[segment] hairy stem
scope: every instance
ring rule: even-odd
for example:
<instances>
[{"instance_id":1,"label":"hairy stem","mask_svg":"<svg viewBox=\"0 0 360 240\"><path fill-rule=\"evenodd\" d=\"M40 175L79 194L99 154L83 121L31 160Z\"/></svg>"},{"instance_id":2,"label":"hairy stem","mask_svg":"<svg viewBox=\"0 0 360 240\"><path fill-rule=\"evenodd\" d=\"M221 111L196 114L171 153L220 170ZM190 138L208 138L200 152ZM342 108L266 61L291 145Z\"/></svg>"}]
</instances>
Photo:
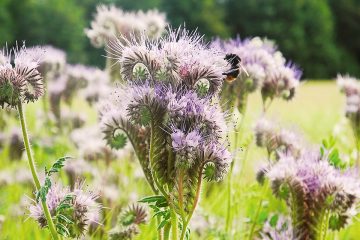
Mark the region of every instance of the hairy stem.
<instances>
[{"instance_id":1,"label":"hairy stem","mask_svg":"<svg viewBox=\"0 0 360 240\"><path fill-rule=\"evenodd\" d=\"M174 209L173 208L172 206L170 209L171 213L170 211L171 219L171 224L172 240L178 240L178 222L177 215Z\"/></svg>"},{"instance_id":2,"label":"hairy stem","mask_svg":"<svg viewBox=\"0 0 360 240\"><path fill-rule=\"evenodd\" d=\"M196 191L196 193L192 209L191 210L186 221L184 222L183 223L181 236L180 240L183 240L185 236L186 230L189 223L196 208L199 201L201 189L202 179L202 171L200 171L198 178L197 186ZM202 165L200 169L204 168L203 167Z\"/></svg>"},{"instance_id":3,"label":"hairy stem","mask_svg":"<svg viewBox=\"0 0 360 240\"><path fill-rule=\"evenodd\" d=\"M19 116L20 120L23 137L25 147L31 172L36 188L37 192L41 187L41 185L36 171L35 164L30 146L29 138L28 136L25 117L23 109L22 104L23 103L19 102L17 107L18 107ZM54 240L58 240L59 238L49 210L46 201L41 201L41 202L48 226L51 232L51 234Z\"/></svg>"},{"instance_id":4,"label":"hairy stem","mask_svg":"<svg viewBox=\"0 0 360 240\"><path fill-rule=\"evenodd\" d=\"M171 224L166 224L164 228L164 240L169 240L170 238L170 236ZM162 239L162 236L160 235L159 234L158 239Z\"/></svg>"}]
</instances>

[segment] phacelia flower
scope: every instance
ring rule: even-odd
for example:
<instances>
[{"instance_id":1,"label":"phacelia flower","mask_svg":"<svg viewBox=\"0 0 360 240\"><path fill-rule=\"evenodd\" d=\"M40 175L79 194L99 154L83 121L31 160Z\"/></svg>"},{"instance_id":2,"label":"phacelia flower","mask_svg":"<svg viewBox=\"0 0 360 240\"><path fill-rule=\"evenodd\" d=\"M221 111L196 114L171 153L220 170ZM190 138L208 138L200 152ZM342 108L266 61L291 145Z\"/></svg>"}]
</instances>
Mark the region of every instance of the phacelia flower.
<instances>
[{"instance_id":1,"label":"phacelia flower","mask_svg":"<svg viewBox=\"0 0 360 240\"><path fill-rule=\"evenodd\" d=\"M101 127L108 144L113 148L118 149L122 147L124 138L129 140L132 145L141 165L146 178L152 189L157 194L165 192L174 199L176 212L187 215L196 207L198 199L196 193L200 191L201 182L204 178L209 181L220 181L228 171L231 161L231 155L227 148L226 136L227 128L225 120L226 114L221 109L217 100L224 78L223 73L228 67L223 55L217 50L208 48L197 33L190 33L183 29L174 30L170 29L168 33L155 42L146 38L117 41L113 47L117 50L117 58L121 66L122 79L127 82L120 85L106 102L102 104L100 109Z\"/></svg>"},{"instance_id":2,"label":"phacelia flower","mask_svg":"<svg viewBox=\"0 0 360 240\"><path fill-rule=\"evenodd\" d=\"M133 204L128 207L128 208L121 212L118 218L117 223L115 227L109 231L109 239L114 240L120 239L124 240L131 239L136 235L140 233L139 225L147 223L148 213L146 209L142 206L138 204Z\"/></svg>"},{"instance_id":3,"label":"phacelia flower","mask_svg":"<svg viewBox=\"0 0 360 240\"><path fill-rule=\"evenodd\" d=\"M47 79L49 78L53 78L63 72L65 68L66 64L66 53L63 51L52 46L48 45L44 46L33 47L28 49L29 52L35 52L34 55L40 49L41 49L43 53L39 61L39 65L37 68L38 70L41 74L43 76Z\"/></svg>"},{"instance_id":4,"label":"phacelia flower","mask_svg":"<svg viewBox=\"0 0 360 240\"><path fill-rule=\"evenodd\" d=\"M360 93L360 84L359 80L355 78L348 75L344 75L338 74L336 80L339 87L342 92L348 97L354 95L359 95Z\"/></svg>"},{"instance_id":5,"label":"phacelia flower","mask_svg":"<svg viewBox=\"0 0 360 240\"><path fill-rule=\"evenodd\" d=\"M173 30L169 29L167 34L155 42L143 37L137 41L127 41L123 43L119 40L111 46L116 52L116 56L121 66L121 72L124 79L128 81L146 81L162 83L166 85L171 85L175 89L180 86L187 89L198 90L198 81L203 82L205 78L208 83L208 91L205 95L211 95L220 91L223 80L223 74L228 68L227 63L223 58L223 53L217 50L208 47L202 42L202 37L195 33L192 34L183 29Z\"/></svg>"},{"instance_id":6,"label":"phacelia flower","mask_svg":"<svg viewBox=\"0 0 360 240\"><path fill-rule=\"evenodd\" d=\"M47 204L55 225L60 224L67 228L69 237L78 238L85 234L90 224L97 219L99 219L99 215L101 206L96 201L98 196L85 190L82 182L77 183L72 191L68 188L64 188L59 185L53 185L50 189L46 197L46 204ZM47 222L40 203L35 202L29 206L30 213L30 217L37 221L41 228L47 227ZM57 217L60 215L65 216L69 221L64 221L64 217Z\"/></svg>"},{"instance_id":7,"label":"phacelia flower","mask_svg":"<svg viewBox=\"0 0 360 240\"><path fill-rule=\"evenodd\" d=\"M246 70L241 72L236 80L230 83L224 84L222 94L224 102L228 109L235 105L242 114L245 111L248 94L260 88L264 101L277 97L281 97L288 100L292 98L301 76L301 71L294 65L288 64L280 51L277 50L277 46L271 41L266 39L262 39L258 37L243 40L238 37L237 38L224 41L217 39L212 42L211 46L222 51L227 54L237 54L241 59L241 65Z\"/></svg>"},{"instance_id":8,"label":"phacelia flower","mask_svg":"<svg viewBox=\"0 0 360 240\"><path fill-rule=\"evenodd\" d=\"M296 158L300 156L302 151L303 145L300 136L294 132L286 129L280 129L277 125L264 118L258 120L254 129L255 138L257 146L262 148L266 148L269 158L272 157L272 154L275 154L275 159L278 159L280 153L286 153L291 155Z\"/></svg>"},{"instance_id":9,"label":"phacelia flower","mask_svg":"<svg viewBox=\"0 0 360 240\"><path fill-rule=\"evenodd\" d=\"M4 107L5 106L16 107L16 105L20 103L34 101L43 95L44 92L42 78L37 68L39 65L39 59L41 54L41 50L33 51L27 51L27 50L24 44L20 47L15 47L9 51L3 50L0 55L5 56L6 61L0 65L0 106Z\"/></svg>"},{"instance_id":10,"label":"phacelia flower","mask_svg":"<svg viewBox=\"0 0 360 240\"><path fill-rule=\"evenodd\" d=\"M150 10L146 12L141 11L135 12L126 12L112 5L111 6L99 5L97 9L94 19L91 23L91 29L85 29L85 32L95 47L101 47L106 45L110 41L118 36L123 36L130 38L134 34L139 36L142 32L151 38L157 38L161 36L167 24L165 14L161 13L156 10Z\"/></svg>"},{"instance_id":11,"label":"phacelia flower","mask_svg":"<svg viewBox=\"0 0 360 240\"><path fill-rule=\"evenodd\" d=\"M317 234L323 234L324 226L328 226L331 230L338 230L344 227L352 219L352 212L359 200L359 181L350 173L341 171L331 166L326 158L322 157L317 153L310 152L302 155L298 160L288 155L281 155L280 160L272 166L267 175L270 180L274 194L280 199L284 199L291 210L293 233L294 238L299 239L316 239Z\"/></svg>"}]
</instances>

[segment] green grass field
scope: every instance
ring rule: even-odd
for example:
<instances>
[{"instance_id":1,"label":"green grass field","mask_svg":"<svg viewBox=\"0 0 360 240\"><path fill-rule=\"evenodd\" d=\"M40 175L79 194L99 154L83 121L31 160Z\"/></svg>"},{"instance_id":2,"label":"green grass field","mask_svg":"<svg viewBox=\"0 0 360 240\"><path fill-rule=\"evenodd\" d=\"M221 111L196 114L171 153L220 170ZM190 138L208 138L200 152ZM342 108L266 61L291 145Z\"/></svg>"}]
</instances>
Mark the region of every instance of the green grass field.
<instances>
[{"instance_id":1,"label":"green grass field","mask_svg":"<svg viewBox=\"0 0 360 240\"><path fill-rule=\"evenodd\" d=\"M275 100L267 114L269 118L280 122L282 126L297 129L310 144L320 144L322 139L327 138L333 133L335 127L343 118L344 99L334 82L322 81L318 82L306 82L302 83L294 100L290 102ZM235 191L232 211L234 220L233 229L233 239L246 239L251 221L254 217L262 190L256 182L254 176L257 168L265 160L265 151L261 150L251 143L248 154L242 151L238 152L235 167L235 173L233 182ZM0 240L11 239L51 239L48 231L42 231L32 219L28 219L28 213L26 207L20 205L24 196L34 197L32 191L33 187L29 185L11 184L2 187L0 180L0 215L5 215L5 220L0 230ZM102 229L109 230L120 208L131 202L151 194L144 179L138 174L139 168L137 161L126 159L119 159L110 164L109 168L115 170L119 179L120 197L116 203L111 206L104 204L104 215L103 226L92 233L92 239L106 239ZM197 211L204 214L203 218L208 220L206 238L198 217L195 217L192 226L192 239L228 239L220 233L223 228L226 211L226 178L223 182L207 184L203 189L200 205ZM62 156L67 155L77 157L77 151L71 143L67 134L56 135L51 145L43 147L38 139L47 135L49 130L44 125L37 113L41 102L27 105L27 116L29 123L29 131L34 138L33 143L35 158L40 169ZM244 128L243 140L252 136L252 129L256 119L261 116L261 99L259 94L255 94L250 97ZM284 203L274 198L269 189L258 217L259 227L269 213L286 213L286 208ZM359 239L360 233L360 222L354 222L350 227L336 234L330 233L328 239ZM0 154L0 171L27 167L25 154L20 162L10 161L7 156L8 149L5 148ZM346 154L350 153L353 144L348 126L345 125L344 132L348 137L340 140L338 147ZM153 231L155 222L151 221L149 225L142 227L141 234L135 239L156 239L156 232ZM90 108L84 103L77 103L74 109L85 111L90 117L88 124L96 124L96 111ZM105 163L95 161L94 166L101 171L105 171ZM203 237L197 237L196 229L194 229L198 225ZM15 118L11 123L16 128L18 123ZM66 183L66 176L63 172L60 177ZM93 180L87 179L87 184L91 186ZM8 126L7 130L13 128Z\"/></svg>"}]
</instances>

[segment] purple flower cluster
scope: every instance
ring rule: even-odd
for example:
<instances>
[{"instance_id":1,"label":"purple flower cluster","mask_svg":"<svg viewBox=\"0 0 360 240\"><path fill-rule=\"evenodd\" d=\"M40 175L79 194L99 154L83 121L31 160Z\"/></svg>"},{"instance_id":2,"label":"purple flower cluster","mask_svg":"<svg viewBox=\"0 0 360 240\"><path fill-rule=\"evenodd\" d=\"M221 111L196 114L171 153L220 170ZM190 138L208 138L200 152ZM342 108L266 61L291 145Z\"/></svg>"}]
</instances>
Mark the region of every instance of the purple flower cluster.
<instances>
[{"instance_id":1,"label":"purple flower cluster","mask_svg":"<svg viewBox=\"0 0 360 240\"><path fill-rule=\"evenodd\" d=\"M26 51L30 52L35 55L38 54L40 49L41 49L43 54L42 54L40 59L39 60L39 65L37 68L38 70L45 79L46 80L49 78L54 78L58 76L62 72L66 65L66 53L62 50L55 48L54 47L49 45L45 45L40 47L38 46L30 48Z\"/></svg>"},{"instance_id":2,"label":"purple flower cluster","mask_svg":"<svg viewBox=\"0 0 360 240\"><path fill-rule=\"evenodd\" d=\"M90 192L84 190L83 182L78 182L72 191L68 188L64 188L59 185L53 185L50 189L46 197L46 203L53 218L56 219L57 214L61 214L73 222L67 226L71 238L78 238L85 234L90 224L98 222L100 217L99 215L101 206L96 201L98 196ZM34 201L34 203L30 205L29 209L30 213L30 217L37 221L42 228L46 227L47 223L41 204ZM65 202L71 208L66 208L66 212L61 212L62 210L59 205Z\"/></svg>"},{"instance_id":3,"label":"purple flower cluster","mask_svg":"<svg viewBox=\"0 0 360 240\"><path fill-rule=\"evenodd\" d=\"M95 47L101 47L106 45L108 41L114 39L118 36L124 36L129 38L133 35L138 36L143 33L152 38L160 37L164 30L167 24L165 14L161 13L156 10L150 10L146 12L141 11L135 12L126 12L112 5L110 6L101 5L97 7L97 12L94 19L91 23L91 29L85 29L85 32Z\"/></svg>"},{"instance_id":4,"label":"purple flower cluster","mask_svg":"<svg viewBox=\"0 0 360 240\"><path fill-rule=\"evenodd\" d=\"M346 105L345 110L346 116L349 120L357 142L359 142L360 136L360 81L357 79L348 75L343 76L339 74L337 77L337 82L340 89L345 95L346 97Z\"/></svg>"},{"instance_id":5,"label":"purple flower cluster","mask_svg":"<svg viewBox=\"0 0 360 240\"><path fill-rule=\"evenodd\" d=\"M277 160L280 153L286 153L295 157L296 158L300 156L303 148L303 145L300 136L294 132L286 129L281 129L275 124L264 118L258 120L254 129L256 143L258 147L266 148L266 149L270 158L274 152Z\"/></svg>"},{"instance_id":6,"label":"purple flower cluster","mask_svg":"<svg viewBox=\"0 0 360 240\"><path fill-rule=\"evenodd\" d=\"M24 44L20 47L12 48L10 51L6 49L0 51L1 60L0 67L0 106L16 107L17 104L24 102L34 101L44 94L42 78L37 68L38 68L41 55L37 50L36 54L32 51L27 50Z\"/></svg>"},{"instance_id":7,"label":"purple flower cluster","mask_svg":"<svg viewBox=\"0 0 360 240\"><path fill-rule=\"evenodd\" d=\"M151 83L162 83L169 86L177 90L182 88L189 90L205 91L205 95L212 95L219 92L223 81L223 77L222 73L226 71L228 67L226 61L222 59L224 55L219 51L205 46L201 37L196 33L190 33L182 28L175 30L169 30L167 35L154 42L145 37L137 41L127 41L124 43L119 40L114 44L113 48L116 52L117 59L121 67L121 72L124 79L128 81L147 81Z\"/></svg>"},{"instance_id":8,"label":"purple flower cluster","mask_svg":"<svg viewBox=\"0 0 360 240\"><path fill-rule=\"evenodd\" d=\"M119 40L114 47L118 52L117 58L121 66L122 78L128 82L119 86L108 101L102 104L100 111L102 128L108 144L112 147L118 149L123 147L123 139L127 138L132 145L144 172L145 176L153 191L158 194L174 196L173 202L177 207L178 214L191 218L191 212L197 204L202 179L213 180L217 181L222 179L227 172L231 161L231 155L227 149L225 114L220 108L217 98L224 78L222 74L228 67L223 55L214 49L209 49L196 33L190 33L183 29L169 30L167 35L154 42L147 38L127 40L125 44Z\"/></svg>"},{"instance_id":9,"label":"purple flower cluster","mask_svg":"<svg viewBox=\"0 0 360 240\"><path fill-rule=\"evenodd\" d=\"M277 50L277 46L271 41L257 37L243 40L239 38L223 41L216 39L211 45L227 54L230 53L238 55L241 59L241 64L244 69L235 81L224 85L223 95L226 96L234 96L227 105L231 104L237 106L240 112L244 112L248 94L260 88L264 102L269 99L280 98L290 100L294 95L296 86L298 86L301 75L301 71L294 65L289 62L282 56L281 52ZM229 101L229 97L225 98Z\"/></svg>"},{"instance_id":10,"label":"purple flower cluster","mask_svg":"<svg viewBox=\"0 0 360 240\"><path fill-rule=\"evenodd\" d=\"M360 184L356 177L349 172L343 172L331 166L326 158L321 156L315 152L309 152L296 159L292 156L286 155L281 155L279 161L271 167L267 175L270 180L274 194L281 199L285 199L291 210L292 224L294 228L294 236L300 239L314 239L317 233L323 230L323 224L328 224L330 229L337 230L345 226L352 217L352 212L359 199ZM328 220L328 223L323 222Z\"/></svg>"}]
</instances>

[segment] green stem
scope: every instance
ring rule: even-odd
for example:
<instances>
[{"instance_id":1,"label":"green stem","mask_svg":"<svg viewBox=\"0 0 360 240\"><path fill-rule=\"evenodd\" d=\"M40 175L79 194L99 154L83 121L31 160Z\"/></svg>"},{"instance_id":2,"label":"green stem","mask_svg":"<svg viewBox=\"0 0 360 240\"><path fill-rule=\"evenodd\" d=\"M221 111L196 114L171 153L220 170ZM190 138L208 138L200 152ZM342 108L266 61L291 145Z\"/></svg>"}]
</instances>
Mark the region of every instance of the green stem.
<instances>
[{"instance_id":1,"label":"green stem","mask_svg":"<svg viewBox=\"0 0 360 240\"><path fill-rule=\"evenodd\" d=\"M18 104L18 109L21 126L23 137L25 147L28 159L28 160L32 175L36 188L37 192L41 187L41 185L36 171L35 164L31 150L27 131L26 122L23 109L22 104L20 101ZM50 212L47 205L45 201L42 201L42 205L45 216L50 230L53 238L55 240L59 240L59 236L58 235L54 224L52 220Z\"/></svg>"},{"instance_id":2,"label":"green stem","mask_svg":"<svg viewBox=\"0 0 360 240\"><path fill-rule=\"evenodd\" d=\"M164 240L169 240L170 238L170 236L171 224L166 224L164 228ZM162 236L160 235L159 234L158 239L162 239Z\"/></svg>"},{"instance_id":3,"label":"green stem","mask_svg":"<svg viewBox=\"0 0 360 240\"><path fill-rule=\"evenodd\" d=\"M196 208L199 201L200 195L201 186L202 182L202 172L199 173L198 179L196 193L194 201L192 208L192 209L189 214L187 219L184 223L184 220L183 223L181 235L180 240L183 240L185 236L186 230L189 223ZM203 167L202 165L200 169L204 168Z\"/></svg>"},{"instance_id":4,"label":"green stem","mask_svg":"<svg viewBox=\"0 0 360 240\"><path fill-rule=\"evenodd\" d=\"M327 235L328 226L329 216L329 212L325 209L323 209L320 214L319 221L316 230L317 230L316 235L316 239L319 240L325 240Z\"/></svg>"},{"instance_id":5,"label":"green stem","mask_svg":"<svg viewBox=\"0 0 360 240\"><path fill-rule=\"evenodd\" d=\"M174 209L171 207L170 209L171 213L170 211L171 219L171 224L172 240L178 240L178 234L177 234L178 232L178 228L177 215Z\"/></svg>"},{"instance_id":6,"label":"green stem","mask_svg":"<svg viewBox=\"0 0 360 240\"><path fill-rule=\"evenodd\" d=\"M330 214L328 211L326 211L325 216L324 231L324 235L323 239L326 240L328 230L329 226L329 222Z\"/></svg>"},{"instance_id":7,"label":"green stem","mask_svg":"<svg viewBox=\"0 0 360 240\"><path fill-rule=\"evenodd\" d=\"M256 212L254 218L252 222L252 224L248 240L253 240L253 237L255 232L255 228L257 224L257 221L261 211L263 202L265 197L266 192L268 187L268 182L267 180L263 186L263 191L257 207Z\"/></svg>"}]
</instances>

